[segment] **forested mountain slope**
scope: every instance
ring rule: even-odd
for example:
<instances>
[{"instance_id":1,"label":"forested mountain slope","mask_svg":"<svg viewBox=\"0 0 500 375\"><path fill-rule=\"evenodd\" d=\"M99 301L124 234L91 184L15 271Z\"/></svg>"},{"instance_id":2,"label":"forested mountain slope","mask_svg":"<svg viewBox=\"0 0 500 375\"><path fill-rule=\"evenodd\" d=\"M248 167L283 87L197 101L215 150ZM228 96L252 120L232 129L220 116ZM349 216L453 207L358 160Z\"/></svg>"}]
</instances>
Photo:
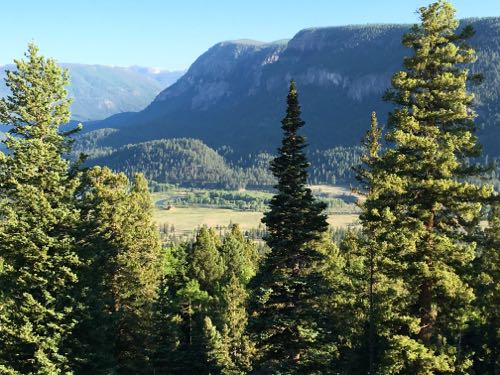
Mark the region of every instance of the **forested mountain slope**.
<instances>
[{"instance_id":1,"label":"forested mountain slope","mask_svg":"<svg viewBox=\"0 0 500 375\"><path fill-rule=\"evenodd\" d=\"M365 25L361 26L330 27L301 30L289 41L266 43L245 40L218 43L198 58L182 78L159 94L153 102L141 112L116 115L103 121L87 124L87 130L106 127L120 130L100 140L100 146L117 146L162 138L185 137L200 139L211 147L229 146L236 157L261 151L274 152L278 140L279 124L284 108L283 98L290 78L296 79L303 110L303 118L307 123L306 134L312 149L325 149L340 145L344 146L357 145L368 126L370 112L376 109L383 124L389 107L380 97L390 84L391 75L402 68L401 60L411 52L401 45L402 34L409 29L409 25ZM498 109L500 105L500 17L463 20L462 24L472 24L477 32L471 41L478 51L478 62L471 67L473 71L484 73L484 85L471 88L477 95L476 106L479 116L477 120L480 138L488 154L498 153L500 127Z\"/></svg>"}]
</instances>

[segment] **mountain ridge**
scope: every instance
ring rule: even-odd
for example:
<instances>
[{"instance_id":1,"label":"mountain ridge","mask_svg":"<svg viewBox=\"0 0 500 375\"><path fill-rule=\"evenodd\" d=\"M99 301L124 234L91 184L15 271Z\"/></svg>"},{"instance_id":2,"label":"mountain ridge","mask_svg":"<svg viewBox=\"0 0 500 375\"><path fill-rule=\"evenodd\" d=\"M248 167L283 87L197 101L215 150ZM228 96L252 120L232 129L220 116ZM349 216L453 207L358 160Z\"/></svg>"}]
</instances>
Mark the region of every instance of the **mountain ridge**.
<instances>
[{"instance_id":1,"label":"mountain ridge","mask_svg":"<svg viewBox=\"0 0 500 375\"><path fill-rule=\"evenodd\" d=\"M157 94L175 82L185 72L152 69L148 67L133 66L129 67L111 66L99 64L59 63L63 68L67 68L70 73L70 84L68 88L70 96L75 97L71 108L73 120L80 121L97 120L106 118L117 113L142 110L155 98ZM14 64L0 66L0 96L8 95L8 91L3 82L5 75L5 69L14 69Z\"/></svg>"},{"instance_id":2,"label":"mountain ridge","mask_svg":"<svg viewBox=\"0 0 500 375\"><path fill-rule=\"evenodd\" d=\"M358 163L360 154L359 142L369 125L369 117L372 110L377 110L382 125L391 106L382 100L382 93L389 87L391 76L401 69L403 57L410 52L401 45L401 37L410 25L386 25L309 28L302 30L286 43L235 41L217 43L197 59L182 78L165 90L142 112L117 114L105 120L85 124L81 142L76 141L82 151L90 154L89 165L102 164L127 173L144 172L151 181L181 184L200 184L199 178L194 181L192 171L197 169L196 160L213 160L206 165L207 171L221 170L218 175L206 174L207 181L220 187L270 186L268 164L279 144L281 119L284 112L288 81L293 77L297 82L305 127L304 131L309 143L308 156L311 163L309 183L348 184L355 182L352 167ZM486 143L486 150L493 159L486 156L479 161L498 160L500 92L500 17L474 20L477 33L472 42L478 46L478 62L472 66L472 73L485 72L486 80L482 86L474 88L479 116L477 123L481 142ZM191 144L200 155L183 164L182 177L157 173L171 168L181 171L172 161L182 159ZM202 143L184 143L183 150L177 146L166 152L167 145L179 145L182 139L196 139ZM224 165L220 163L217 154L223 157ZM94 130L104 126L109 129Z\"/></svg>"},{"instance_id":3,"label":"mountain ridge","mask_svg":"<svg viewBox=\"0 0 500 375\"><path fill-rule=\"evenodd\" d=\"M196 59L183 77L162 92L141 112L122 114L91 124L86 128L112 127L120 130L102 142L114 146L165 138L191 137L200 139L211 147L229 146L242 152L274 151L279 141L279 122L284 112L287 82L293 77L297 82L304 118L307 124L304 130L312 147L323 149L340 145L357 145L369 123L369 115L373 109L378 112L382 123L391 107L381 99L383 92L389 87L392 74L402 68L403 57L411 52L400 44L402 35L412 25L376 24L323 27L300 30L288 43L242 42L234 41L217 43ZM471 70L485 72L487 89L473 89L481 100L477 101L479 134L489 153L498 151L494 143L499 138L498 119L500 73L495 69L500 63L500 17L465 19L460 24L472 23L477 32L471 43L477 46L479 60Z\"/></svg>"}]
</instances>

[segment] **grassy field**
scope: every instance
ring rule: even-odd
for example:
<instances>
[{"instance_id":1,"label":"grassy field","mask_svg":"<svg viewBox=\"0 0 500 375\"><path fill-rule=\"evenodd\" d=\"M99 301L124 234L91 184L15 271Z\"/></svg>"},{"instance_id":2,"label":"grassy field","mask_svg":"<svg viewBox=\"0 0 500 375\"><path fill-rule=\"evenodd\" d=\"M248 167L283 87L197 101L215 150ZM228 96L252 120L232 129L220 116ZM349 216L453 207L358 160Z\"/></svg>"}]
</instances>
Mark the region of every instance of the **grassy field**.
<instances>
[{"instance_id":1,"label":"grassy field","mask_svg":"<svg viewBox=\"0 0 500 375\"><path fill-rule=\"evenodd\" d=\"M258 227L262 216L262 212L242 211L237 211L229 209L219 208L193 207L181 207L168 210L155 209L155 221L160 225L165 224L169 226L174 225L176 232L184 234L204 225L211 227L222 226L227 226L232 223L238 223L243 230L247 230ZM328 216L328 223L333 227L344 227L355 224L358 217L356 214L336 214Z\"/></svg>"},{"instance_id":2,"label":"grassy field","mask_svg":"<svg viewBox=\"0 0 500 375\"><path fill-rule=\"evenodd\" d=\"M197 207L181 207L168 210L155 209L155 221L160 225L166 224L169 226L174 224L175 232L184 234L204 225L211 227L222 226L227 226L232 223L238 223L243 230L246 230L258 227L262 214L261 212L241 211L230 210L232 209Z\"/></svg>"},{"instance_id":3,"label":"grassy field","mask_svg":"<svg viewBox=\"0 0 500 375\"><path fill-rule=\"evenodd\" d=\"M232 223L238 223L242 230L254 229L259 227L263 213L261 202L256 206L260 209L238 209L238 203L258 198L270 198L271 194L263 192L251 191L228 192L227 194L234 194L229 202L227 197L223 200L216 198L209 203L202 201L199 197L212 196L215 191L196 189L183 189L179 188L163 192L153 193L155 208L154 219L161 229L166 227L170 232L173 225L175 235L182 237L188 237L198 228L205 225L211 227L226 227ZM356 224L358 216L353 203L357 198L348 188L336 186L319 185L311 187L316 196L328 199L340 199L349 204L340 212L329 214L328 223L333 227L345 227ZM191 195L191 199L186 198Z\"/></svg>"}]
</instances>

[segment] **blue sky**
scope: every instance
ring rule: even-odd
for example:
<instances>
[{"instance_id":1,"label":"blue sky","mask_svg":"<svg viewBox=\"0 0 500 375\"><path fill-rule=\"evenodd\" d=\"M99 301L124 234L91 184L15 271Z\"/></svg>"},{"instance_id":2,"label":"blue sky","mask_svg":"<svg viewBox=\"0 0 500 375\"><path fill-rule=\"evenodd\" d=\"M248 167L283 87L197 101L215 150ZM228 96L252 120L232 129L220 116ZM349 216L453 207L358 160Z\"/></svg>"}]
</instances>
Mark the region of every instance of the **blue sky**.
<instances>
[{"instance_id":1,"label":"blue sky","mask_svg":"<svg viewBox=\"0 0 500 375\"><path fill-rule=\"evenodd\" d=\"M418 18L415 12L420 6L428 4L429 0L219 0L16 0L3 2L0 8L2 19L0 23L0 64L5 64L22 55L27 43L32 39L39 45L43 54L54 57L60 62L90 63L123 66L137 65L176 69L186 68L202 53L219 41L244 38L266 41L290 38L299 30L308 27L374 23L416 23ZM453 0L459 18L487 16L500 16L500 0Z\"/></svg>"}]
</instances>

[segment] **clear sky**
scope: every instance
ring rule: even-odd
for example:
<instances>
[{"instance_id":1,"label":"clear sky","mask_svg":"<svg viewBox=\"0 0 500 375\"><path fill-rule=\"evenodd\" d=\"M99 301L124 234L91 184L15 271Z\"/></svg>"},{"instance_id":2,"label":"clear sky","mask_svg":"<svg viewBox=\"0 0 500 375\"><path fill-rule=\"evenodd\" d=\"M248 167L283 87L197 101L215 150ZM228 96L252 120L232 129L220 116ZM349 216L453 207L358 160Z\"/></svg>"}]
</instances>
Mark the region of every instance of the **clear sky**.
<instances>
[{"instance_id":1,"label":"clear sky","mask_svg":"<svg viewBox=\"0 0 500 375\"><path fill-rule=\"evenodd\" d=\"M175 69L186 69L198 56L217 42L234 39L252 39L266 41L290 38L301 29L309 27L373 23L414 23L418 21L415 10L432 0L1 0L0 5L0 65L12 62L13 58L21 56L29 40L34 40L40 47L43 54L54 57L60 62L90 63L123 66L137 65ZM487 16L500 16L500 0L453 0L459 18Z\"/></svg>"}]
</instances>

